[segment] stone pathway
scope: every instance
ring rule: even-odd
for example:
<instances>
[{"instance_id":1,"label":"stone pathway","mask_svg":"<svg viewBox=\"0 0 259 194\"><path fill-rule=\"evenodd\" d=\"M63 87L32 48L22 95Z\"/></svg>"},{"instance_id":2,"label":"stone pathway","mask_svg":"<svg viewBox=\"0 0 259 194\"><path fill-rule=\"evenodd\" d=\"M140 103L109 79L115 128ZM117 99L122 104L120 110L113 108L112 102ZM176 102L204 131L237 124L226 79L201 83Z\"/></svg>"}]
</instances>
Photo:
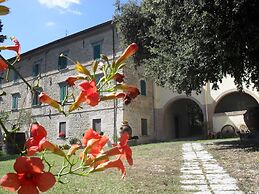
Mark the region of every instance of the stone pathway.
<instances>
[{"instance_id":1,"label":"stone pathway","mask_svg":"<svg viewBox=\"0 0 259 194\"><path fill-rule=\"evenodd\" d=\"M235 179L229 176L229 175L218 163L212 156L212 155L208 153L200 143L187 143L183 145L183 157L184 161L183 165L181 169L182 176L181 177L181 186L185 191L189 193L204 194L242 194L245 192L240 191L236 183L237 183Z\"/></svg>"}]
</instances>

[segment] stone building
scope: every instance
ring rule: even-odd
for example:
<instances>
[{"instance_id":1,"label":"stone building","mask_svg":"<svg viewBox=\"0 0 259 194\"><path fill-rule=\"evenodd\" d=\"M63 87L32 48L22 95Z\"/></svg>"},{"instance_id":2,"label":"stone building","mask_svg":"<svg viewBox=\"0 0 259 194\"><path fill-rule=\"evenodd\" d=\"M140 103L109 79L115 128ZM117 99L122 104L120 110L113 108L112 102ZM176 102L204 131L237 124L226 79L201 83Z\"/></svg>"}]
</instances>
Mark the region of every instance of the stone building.
<instances>
[{"instance_id":1,"label":"stone building","mask_svg":"<svg viewBox=\"0 0 259 194\"><path fill-rule=\"evenodd\" d=\"M30 121L35 120L44 125L48 131L48 135L51 140L59 144L67 143L70 138L74 137L81 138L85 130L91 127L98 131L110 136L111 140L117 134L122 121L127 120L134 131L131 135L139 137L139 143L144 143L157 140L161 141L187 137L204 136L208 130L217 132L222 130L226 126L232 126L234 130L244 125L243 118L243 114L248 107L258 105L259 100L259 96L258 92L250 88L245 88L243 94L237 91L232 78L226 77L220 85L220 90L212 90L209 83L203 87L201 94L193 93L191 96L175 93L167 89L156 86L151 79L147 80L143 75L143 67L136 67L131 64L127 64L123 71L126 77L126 82L137 86L142 93L131 104L126 106L119 100L118 102L112 101L102 102L96 107L84 106L67 117L65 117L50 107L39 103L37 96L33 96L24 84L14 72L10 72L8 82L1 81L1 89L5 91L7 95L0 98L0 111L11 112L9 120L18 119L23 122L22 130L28 130ZM100 53L104 53L111 59L117 57L123 49L120 46L118 36L113 25L109 21L52 42L22 54L20 63L15 64L23 76L31 83L35 83L39 81L39 86L48 94L55 99L63 99L64 95L71 90L65 83L65 79L69 76L75 74L74 68L74 64L68 60L58 57L62 52L72 59L81 62L85 67L90 68L91 62L95 59L99 58ZM65 133L65 138L59 138L60 131Z\"/></svg>"},{"instance_id":2,"label":"stone building","mask_svg":"<svg viewBox=\"0 0 259 194\"><path fill-rule=\"evenodd\" d=\"M140 142L151 142L154 138L153 115L153 87L152 82L149 82L143 78L142 73L138 72L130 65L122 71L127 76L126 83L137 85L142 84L142 95L131 103L130 105L126 106L120 100L116 101L107 101L99 103L98 106L94 107L83 105L83 109L79 109L73 112L67 117L59 113L54 109L44 104L40 104L37 95L32 95L30 91L17 74L11 71L9 73L9 79L6 83L2 78L1 89L5 91L8 95L0 97L0 111L10 112L8 127L12 128L12 120L19 120L22 124L21 128L25 131L29 129L29 122L36 121L44 125L48 132L48 138L59 144L67 143L69 139L74 137L81 138L86 129L92 128L107 135L112 139L114 138L114 133L118 133L122 121L127 120L133 129L133 135L140 137ZM58 56L62 53L72 59L80 62L81 64L90 69L93 60L99 58L101 53L106 54L109 59L115 58L120 54L122 50L119 45L118 36L110 20L104 23L47 44L29 51L21 55L21 61L15 65L23 77L31 84L39 83L40 88L53 98L62 101L65 95L73 89L68 87L65 81L68 76L77 74L74 69L75 65L70 61L64 58ZM60 131L65 133L65 138L59 138ZM6 77L2 73L1 77Z\"/></svg>"}]
</instances>

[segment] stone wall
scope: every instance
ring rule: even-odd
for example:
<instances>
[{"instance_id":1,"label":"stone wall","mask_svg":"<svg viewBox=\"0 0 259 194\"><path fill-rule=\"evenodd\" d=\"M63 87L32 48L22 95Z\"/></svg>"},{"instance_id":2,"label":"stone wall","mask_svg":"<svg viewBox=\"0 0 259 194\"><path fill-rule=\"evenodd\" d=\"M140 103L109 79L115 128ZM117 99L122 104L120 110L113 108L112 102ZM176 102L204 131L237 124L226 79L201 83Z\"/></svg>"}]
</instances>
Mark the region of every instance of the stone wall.
<instances>
[{"instance_id":1,"label":"stone wall","mask_svg":"<svg viewBox=\"0 0 259 194\"><path fill-rule=\"evenodd\" d=\"M124 70L124 73L126 77L126 83L138 86L138 87L140 91L140 80L145 80L146 82L146 96L140 95L135 99L133 100L131 104L127 105L124 105L124 112L123 119L128 121L130 126L131 126L133 131L132 134L134 136L139 136L139 138L138 142L141 143L145 143L150 142L155 140L154 121L154 110L153 97L154 99L153 92L153 84L151 80L148 80L144 78L144 68L140 66L139 67L135 67L129 62ZM147 135L143 135L141 131L141 119L147 119Z\"/></svg>"},{"instance_id":2,"label":"stone wall","mask_svg":"<svg viewBox=\"0 0 259 194\"><path fill-rule=\"evenodd\" d=\"M101 119L101 130L113 140L114 129L116 131L123 119L123 111L121 102L118 103L118 107L116 109L116 116L114 113L114 101L102 102L96 107L91 107L83 104L83 109L74 112L67 117L58 113L55 109L43 104L39 106L32 106L32 94L21 80L13 81L13 72L10 72L9 79L7 82L1 84L2 89L8 94L2 97L2 99L0 111L12 112L9 119L12 120L18 118L20 113L25 111L29 112L28 119L42 123L47 129L49 138L53 141L60 144L68 143L69 139L72 137L76 137L81 139L82 135L86 129L92 127L92 119ZM31 84L39 78L32 76L33 66L36 62L40 64L40 73L39 84L45 92L53 98L59 101L60 97L59 84L65 81L68 76L76 74L73 63L69 61L67 68L60 70L58 68L58 61L59 55L63 52L68 52L68 57L79 62L90 69L93 56L93 49L92 45L98 42L102 44L101 52L112 58L113 52L117 53L121 51L119 49L118 36L113 33L112 25L108 22L108 23L92 28L94 29L84 31L77 34L66 37L30 51L21 56L22 61L16 64L16 65L20 72L26 79ZM63 139L58 138L59 126L59 122L66 122L67 138ZM11 110L12 102L12 94L19 93L18 110ZM29 125L23 125L21 130L25 131L29 129ZM70 87L68 91L73 90Z\"/></svg>"}]
</instances>

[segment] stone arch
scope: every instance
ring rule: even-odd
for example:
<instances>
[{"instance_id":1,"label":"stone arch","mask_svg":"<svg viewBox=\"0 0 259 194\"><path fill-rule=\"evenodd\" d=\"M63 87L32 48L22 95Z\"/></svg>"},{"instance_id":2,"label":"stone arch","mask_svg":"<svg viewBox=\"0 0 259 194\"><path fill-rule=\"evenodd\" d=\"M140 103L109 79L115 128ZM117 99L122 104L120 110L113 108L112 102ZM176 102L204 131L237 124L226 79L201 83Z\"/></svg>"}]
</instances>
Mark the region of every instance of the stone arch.
<instances>
[{"instance_id":1,"label":"stone arch","mask_svg":"<svg viewBox=\"0 0 259 194\"><path fill-rule=\"evenodd\" d=\"M237 90L230 90L221 94L215 101L214 110L214 114L219 113L230 112L246 110L248 108L252 106L256 106L259 103L256 97L251 92L247 91L240 92Z\"/></svg>"},{"instance_id":2,"label":"stone arch","mask_svg":"<svg viewBox=\"0 0 259 194\"><path fill-rule=\"evenodd\" d=\"M168 135L168 139L179 138L193 137L202 136L204 131L203 127L204 117L203 109L199 102L194 98L193 97L179 96L169 101L164 107L164 125Z\"/></svg>"}]
</instances>

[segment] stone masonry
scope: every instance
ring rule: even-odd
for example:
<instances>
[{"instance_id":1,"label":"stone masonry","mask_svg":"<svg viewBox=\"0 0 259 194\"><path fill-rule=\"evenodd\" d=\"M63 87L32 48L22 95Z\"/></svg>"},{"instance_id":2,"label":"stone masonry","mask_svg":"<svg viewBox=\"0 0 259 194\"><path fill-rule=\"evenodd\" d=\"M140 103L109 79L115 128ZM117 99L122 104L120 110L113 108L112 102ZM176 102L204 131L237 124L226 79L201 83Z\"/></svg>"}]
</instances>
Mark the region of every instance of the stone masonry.
<instances>
[{"instance_id":1,"label":"stone masonry","mask_svg":"<svg viewBox=\"0 0 259 194\"><path fill-rule=\"evenodd\" d=\"M228 174L217 162L204 148L200 143L185 143L182 148L183 152L183 157L184 161L183 165L181 169L181 180L182 188L186 191L190 193L205 194L241 194L245 193L240 190L237 185L237 181Z\"/></svg>"},{"instance_id":2,"label":"stone masonry","mask_svg":"<svg viewBox=\"0 0 259 194\"><path fill-rule=\"evenodd\" d=\"M12 113L9 118L10 122L8 127L11 128L12 121L23 115L24 119L22 130L27 132L30 121L36 121L43 124L48 131L48 137L53 141L59 144L67 144L70 138L75 137L81 139L82 135L87 128L93 127L93 119L101 119L101 130L113 140L114 132L118 131L123 120L127 120L132 127L134 135L140 136L139 142L145 142L154 139L153 132L153 115L152 110L153 96L152 91L153 83L147 82L148 97L142 96L128 106L123 105L122 101L118 101L116 108L113 101L105 102L101 102L98 106L94 107L83 105L83 109L74 112L67 117L65 117L49 106L44 105L32 106L32 95L24 83L20 79L14 80L14 73L10 72L8 81L0 84L1 89L5 91L7 95L2 97L0 103L1 103L0 110ZM65 69L58 69L58 59L60 54L64 52L68 53L68 57L83 64L87 68L91 69L91 64L93 60L93 45L97 43L101 44L101 52L108 56L109 59L116 57L122 52L119 42L118 35L110 21L104 23L44 45L22 54L21 61L15 65L28 82L32 84L39 80L39 86L49 95L53 98L59 100L60 98L60 84L64 83L67 77L76 74L73 63L69 61ZM143 79L143 75L139 73L137 69L131 67L128 63L123 72L127 78L126 81L133 85L139 86L139 81ZM58 138L59 126L60 122L65 122L67 135L65 139ZM141 118L148 119L148 136L142 136L141 131ZM12 110L12 94L18 94L18 110ZM40 73L39 76L33 76L33 66L36 62L40 65L39 69ZM72 88L68 88L68 92L72 90ZM1 77L6 76L2 74Z\"/></svg>"}]
</instances>

